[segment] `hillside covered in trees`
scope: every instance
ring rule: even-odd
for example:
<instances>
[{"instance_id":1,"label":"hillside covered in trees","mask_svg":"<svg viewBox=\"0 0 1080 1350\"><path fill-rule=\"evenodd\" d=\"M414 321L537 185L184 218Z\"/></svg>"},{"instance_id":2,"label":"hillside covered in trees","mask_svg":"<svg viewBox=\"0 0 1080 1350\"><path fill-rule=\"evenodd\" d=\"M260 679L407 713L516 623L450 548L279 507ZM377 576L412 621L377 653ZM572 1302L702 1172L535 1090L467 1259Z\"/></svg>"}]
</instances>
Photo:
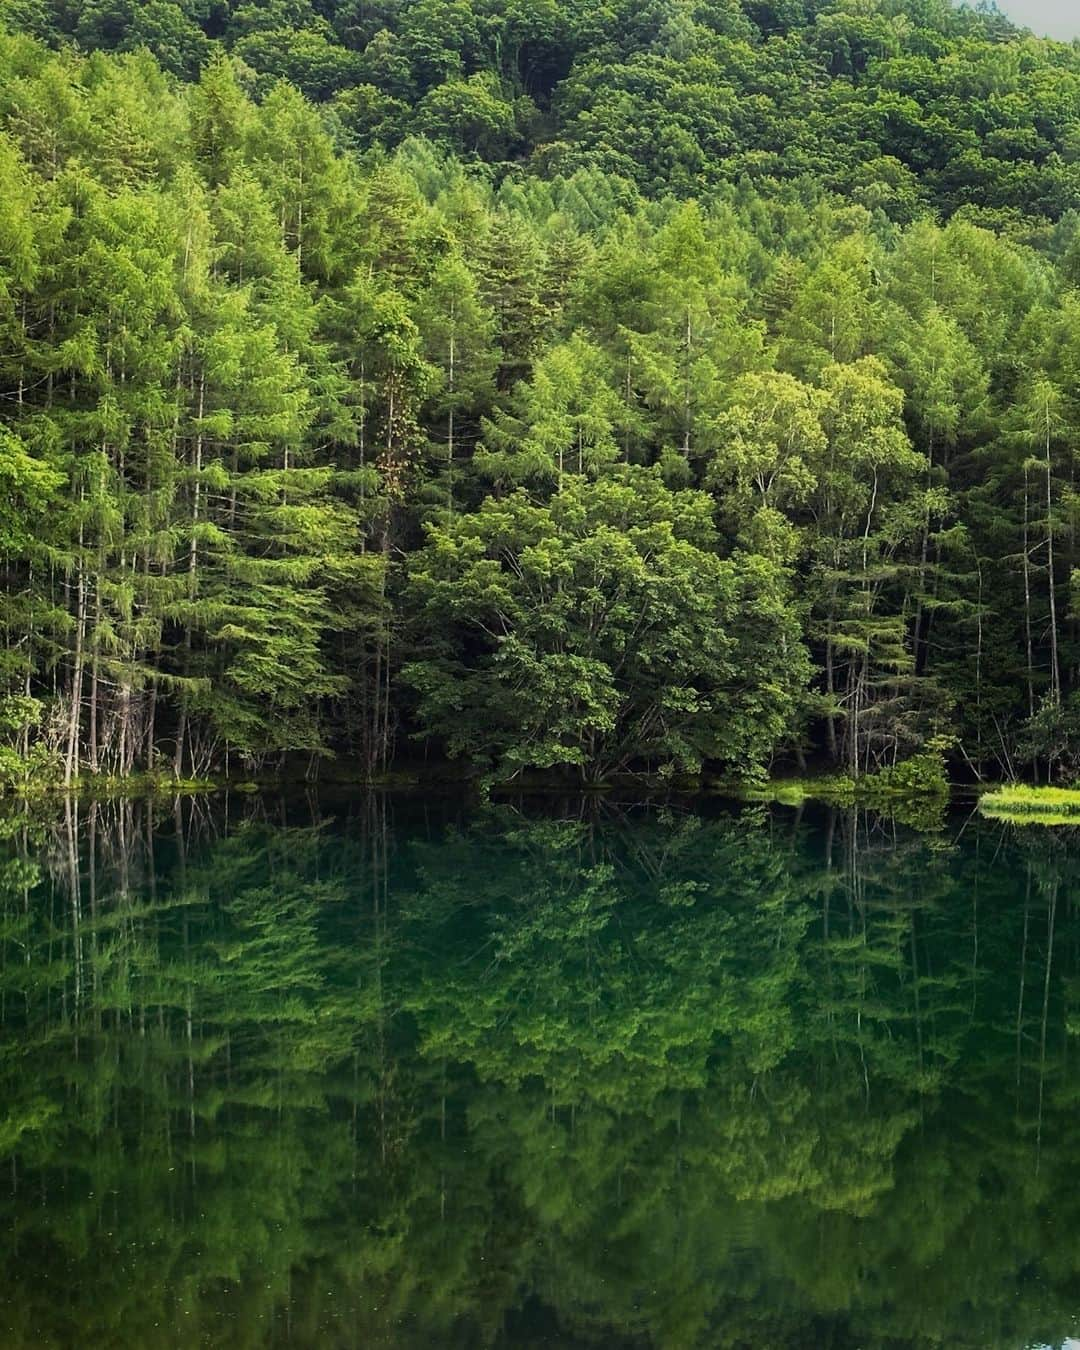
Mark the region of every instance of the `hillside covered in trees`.
<instances>
[{"instance_id":1,"label":"hillside covered in trees","mask_svg":"<svg viewBox=\"0 0 1080 1350\"><path fill-rule=\"evenodd\" d=\"M615 0L276 0L244 4L206 0L5 0L0 48L0 734L0 777L249 771L335 754L376 775L396 759L457 757L501 778L537 770L591 781L629 771L754 775L777 763L833 765L857 776L945 750L965 775L1068 779L1080 771L1080 47L1031 38L992 11L954 9L943 0Z\"/></svg>"}]
</instances>

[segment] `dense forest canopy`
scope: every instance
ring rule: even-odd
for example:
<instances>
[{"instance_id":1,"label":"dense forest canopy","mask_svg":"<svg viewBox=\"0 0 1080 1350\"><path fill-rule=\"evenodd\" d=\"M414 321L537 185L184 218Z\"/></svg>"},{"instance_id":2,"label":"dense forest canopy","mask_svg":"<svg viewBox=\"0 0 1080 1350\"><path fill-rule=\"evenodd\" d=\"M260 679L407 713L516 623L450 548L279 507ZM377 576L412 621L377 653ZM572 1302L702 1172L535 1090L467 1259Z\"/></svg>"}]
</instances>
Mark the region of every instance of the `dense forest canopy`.
<instances>
[{"instance_id":1,"label":"dense forest canopy","mask_svg":"<svg viewBox=\"0 0 1080 1350\"><path fill-rule=\"evenodd\" d=\"M17 26L51 40L68 38L84 50L151 51L167 72L195 79L216 51L227 50L250 70L253 90L263 96L283 79L326 108L341 143L365 151L374 145L392 148L411 135L423 135L464 156L492 163L523 163L543 175L596 167L658 194L698 192L722 182L813 177L826 186L907 215L928 204L950 210L964 203L1052 216L1070 207L1077 183L1073 142L1078 72L1076 53L1020 34L995 10L955 9L948 0L713 0L603 5L451 0L210 2L111 0L87 3L10 0L8 8Z\"/></svg>"},{"instance_id":2,"label":"dense forest canopy","mask_svg":"<svg viewBox=\"0 0 1080 1350\"><path fill-rule=\"evenodd\" d=\"M1080 47L1032 38L996 13L929 0L658 0L654 3L250 3L6 0L0 48L0 503L3 775L253 770L276 756L349 756L374 774L395 757L457 755L501 777L536 770L594 778L637 770L755 774L776 762L828 762L856 776L947 753L965 773L1067 778L1080 769L1077 452L1080 448Z\"/></svg>"}]
</instances>

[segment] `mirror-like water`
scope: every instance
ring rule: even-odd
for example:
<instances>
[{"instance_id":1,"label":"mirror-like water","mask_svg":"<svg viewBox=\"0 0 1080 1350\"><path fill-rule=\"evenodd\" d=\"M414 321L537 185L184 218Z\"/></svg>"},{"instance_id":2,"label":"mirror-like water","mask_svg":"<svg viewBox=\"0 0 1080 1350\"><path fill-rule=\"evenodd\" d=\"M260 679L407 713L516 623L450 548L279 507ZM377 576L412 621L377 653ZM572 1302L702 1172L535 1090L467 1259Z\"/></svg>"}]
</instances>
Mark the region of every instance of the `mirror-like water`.
<instances>
[{"instance_id":1,"label":"mirror-like water","mask_svg":"<svg viewBox=\"0 0 1080 1350\"><path fill-rule=\"evenodd\" d=\"M343 800L210 799L59 807L47 826L8 823L0 896L0 1345L7 1347L656 1347L850 1348L1060 1346L1080 1325L1080 838L961 819L926 837L859 813L627 807L598 802L496 807L470 815L393 796Z\"/></svg>"}]
</instances>

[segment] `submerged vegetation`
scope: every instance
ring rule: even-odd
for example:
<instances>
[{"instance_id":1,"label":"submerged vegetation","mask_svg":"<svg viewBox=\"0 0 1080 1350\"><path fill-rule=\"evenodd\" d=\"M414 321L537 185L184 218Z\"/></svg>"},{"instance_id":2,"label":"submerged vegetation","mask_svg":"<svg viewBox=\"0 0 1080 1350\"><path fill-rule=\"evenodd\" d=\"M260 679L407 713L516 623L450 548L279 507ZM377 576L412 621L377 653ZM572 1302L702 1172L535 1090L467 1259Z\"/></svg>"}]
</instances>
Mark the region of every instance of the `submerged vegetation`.
<instances>
[{"instance_id":1,"label":"submerged vegetation","mask_svg":"<svg viewBox=\"0 0 1080 1350\"><path fill-rule=\"evenodd\" d=\"M751 780L803 771L858 782L860 798L940 797L946 766L974 778L1070 782L1080 770L1080 618L1077 602L1080 324L1080 49L1033 38L995 14L931 0L660 0L642 5L419 0L272 3L4 0L0 56L0 788L121 778L263 777L337 754L369 776L455 756L493 782L535 773L588 785L634 774Z\"/></svg>"}]
</instances>

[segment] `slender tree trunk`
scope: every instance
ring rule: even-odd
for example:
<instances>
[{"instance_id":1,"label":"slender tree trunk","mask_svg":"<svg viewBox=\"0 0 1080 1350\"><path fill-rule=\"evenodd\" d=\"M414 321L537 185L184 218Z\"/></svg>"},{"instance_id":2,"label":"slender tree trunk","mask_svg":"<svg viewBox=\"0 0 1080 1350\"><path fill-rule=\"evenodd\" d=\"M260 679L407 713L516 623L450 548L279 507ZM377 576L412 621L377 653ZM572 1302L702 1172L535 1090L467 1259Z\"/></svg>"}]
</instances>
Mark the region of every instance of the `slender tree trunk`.
<instances>
[{"instance_id":1,"label":"slender tree trunk","mask_svg":"<svg viewBox=\"0 0 1080 1350\"><path fill-rule=\"evenodd\" d=\"M360 488L360 501L362 506L365 499L365 488L363 471L365 467L366 441L366 420L367 416L366 397L366 367L364 357L361 353L359 364L359 415L358 438L358 460L361 471ZM365 551L366 538L362 533L361 540L361 552Z\"/></svg>"},{"instance_id":2,"label":"slender tree trunk","mask_svg":"<svg viewBox=\"0 0 1080 1350\"><path fill-rule=\"evenodd\" d=\"M977 624L976 665L975 673L976 681L976 751L981 773L983 755L982 732L982 672L984 635L983 634L983 580L982 559L977 557L976 561L978 577L977 608L976 618Z\"/></svg>"},{"instance_id":3,"label":"slender tree trunk","mask_svg":"<svg viewBox=\"0 0 1080 1350\"><path fill-rule=\"evenodd\" d=\"M158 694L157 685L153 684L150 689L150 703L147 728L146 755L146 765L147 771L152 773L154 769L155 753L156 721L157 699Z\"/></svg>"},{"instance_id":4,"label":"slender tree trunk","mask_svg":"<svg viewBox=\"0 0 1080 1350\"><path fill-rule=\"evenodd\" d=\"M302 143L298 143L299 166L298 171L297 216L297 240L296 255L298 272L302 273L303 261L304 201L303 197L305 185L303 147Z\"/></svg>"},{"instance_id":5,"label":"slender tree trunk","mask_svg":"<svg viewBox=\"0 0 1080 1350\"><path fill-rule=\"evenodd\" d=\"M80 749L80 730L84 666L84 649L86 629L86 583L83 558L84 528L80 520L79 532L78 575L76 590L77 615L76 620L76 642L72 675L71 704L64 778L65 785L70 785L78 769ZM80 504L85 495L80 492Z\"/></svg>"},{"instance_id":6,"label":"slender tree trunk","mask_svg":"<svg viewBox=\"0 0 1080 1350\"><path fill-rule=\"evenodd\" d=\"M448 514L452 519L454 510L453 489L455 414L456 344L456 301L451 298L451 327L448 356L448 391L450 401L448 415L447 490Z\"/></svg>"},{"instance_id":7,"label":"slender tree trunk","mask_svg":"<svg viewBox=\"0 0 1080 1350\"><path fill-rule=\"evenodd\" d=\"M1033 664L1032 609L1030 569L1030 515L1028 471L1025 465L1022 555L1022 566L1024 593L1024 609L1026 652L1026 680L1028 696L1029 716L1033 718L1035 710Z\"/></svg>"},{"instance_id":8,"label":"slender tree trunk","mask_svg":"<svg viewBox=\"0 0 1080 1350\"><path fill-rule=\"evenodd\" d=\"M1051 699L1055 705L1060 703L1061 691L1059 656L1059 644L1055 578L1054 535L1052 512L1052 480L1050 412L1048 403L1045 410L1045 492L1048 580L1051 650Z\"/></svg>"},{"instance_id":9,"label":"slender tree trunk","mask_svg":"<svg viewBox=\"0 0 1080 1350\"><path fill-rule=\"evenodd\" d=\"M182 777L187 734L187 710L186 701L181 704L178 722L174 760L174 776L178 779Z\"/></svg>"},{"instance_id":10,"label":"slender tree trunk","mask_svg":"<svg viewBox=\"0 0 1080 1350\"><path fill-rule=\"evenodd\" d=\"M690 454L692 433L692 404L691 381L692 349L692 322L690 309L688 305L685 318L685 344L686 360L684 376L684 434L683 453L688 459Z\"/></svg>"},{"instance_id":11,"label":"slender tree trunk","mask_svg":"<svg viewBox=\"0 0 1080 1350\"><path fill-rule=\"evenodd\" d=\"M189 603L193 604L197 593L198 542L197 528L200 520L201 498L201 477L203 450L203 438L202 421L205 411L206 381L205 371L200 371L197 413L199 424L195 440L194 464L195 472L192 509L192 532L188 563L188 593ZM188 713L186 696L182 697L174 760L174 773L177 778L181 778L188 728ZM192 639L191 627L192 621L189 615L185 633L183 670L185 675L189 674Z\"/></svg>"},{"instance_id":12,"label":"slender tree trunk","mask_svg":"<svg viewBox=\"0 0 1080 1350\"><path fill-rule=\"evenodd\" d=\"M98 713L99 709L99 653L95 640L91 670L90 717L89 740L90 767L92 774L98 774L99 768ZM101 620L100 583L98 582L95 612L95 628L99 629Z\"/></svg>"},{"instance_id":13,"label":"slender tree trunk","mask_svg":"<svg viewBox=\"0 0 1080 1350\"><path fill-rule=\"evenodd\" d=\"M632 354L628 346L626 366L625 393L625 405L626 419L624 439L624 461L629 464L630 458L631 416L632 387L631 383L632 361Z\"/></svg>"},{"instance_id":14,"label":"slender tree trunk","mask_svg":"<svg viewBox=\"0 0 1080 1350\"><path fill-rule=\"evenodd\" d=\"M24 679L24 695L28 699L32 696L32 679L34 644L33 610L31 608L31 620L27 635L27 664ZM24 724L20 737L20 752L24 760L28 757L30 749L30 723L28 719ZM28 591L32 596L34 589L34 569L32 560L28 566Z\"/></svg>"},{"instance_id":15,"label":"slender tree trunk","mask_svg":"<svg viewBox=\"0 0 1080 1350\"><path fill-rule=\"evenodd\" d=\"M831 761L835 764L839 762L839 750L836 723L836 715L834 711L836 693L835 676L835 655L833 638L837 597L837 586L834 580L831 591L825 654L826 682L826 692L828 697L829 711L826 717L827 740Z\"/></svg>"},{"instance_id":16,"label":"slender tree trunk","mask_svg":"<svg viewBox=\"0 0 1080 1350\"><path fill-rule=\"evenodd\" d=\"M856 662L851 660L848 667L848 702L850 710L848 719L847 748L849 764L852 777L856 779L859 775L859 753L858 746L860 730L860 722L862 691L862 673L856 673Z\"/></svg>"},{"instance_id":17,"label":"slender tree trunk","mask_svg":"<svg viewBox=\"0 0 1080 1350\"><path fill-rule=\"evenodd\" d=\"M118 771L121 776L126 775L129 769L130 757L129 747L131 739L130 717L131 701L131 689L125 680L121 687L119 697L119 720Z\"/></svg>"},{"instance_id":18,"label":"slender tree trunk","mask_svg":"<svg viewBox=\"0 0 1080 1350\"><path fill-rule=\"evenodd\" d=\"M924 515L921 533L919 575L919 590L913 634L913 650L914 672L917 676L925 665L920 653L929 646L929 635L923 636L923 624L929 551L930 521L928 505ZM934 455L934 434L931 426L928 449L927 488L929 490L932 478Z\"/></svg>"}]
</instances>

